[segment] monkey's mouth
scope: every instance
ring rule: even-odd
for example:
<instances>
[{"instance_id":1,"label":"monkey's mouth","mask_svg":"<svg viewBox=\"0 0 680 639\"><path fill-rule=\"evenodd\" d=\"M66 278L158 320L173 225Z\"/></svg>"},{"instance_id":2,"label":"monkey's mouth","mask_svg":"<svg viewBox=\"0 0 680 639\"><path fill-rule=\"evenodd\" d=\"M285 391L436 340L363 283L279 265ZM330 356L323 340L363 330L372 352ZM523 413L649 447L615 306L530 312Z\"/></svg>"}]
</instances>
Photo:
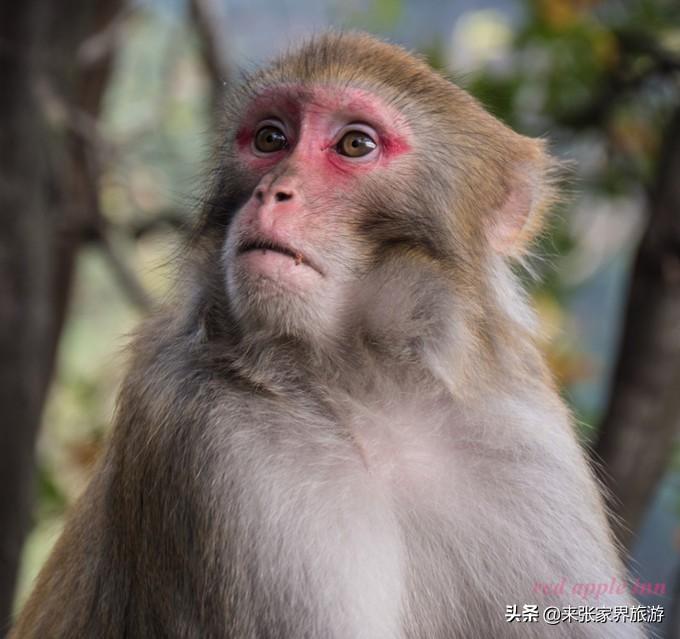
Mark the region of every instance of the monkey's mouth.
<instances>
[{"instance_id":1,"label":"monkey's mouth","mask_svg":"<svg viewBox=\"0 0 680 639\"><path fill-rule=\"evenodd\" d=\"M263 254L269 251L287 256L294 260L296 265L305 265L312 268L320 273L318 268L304 255L299 251L277 243L267 240L251 240L242 242L238 247L238 255L242 255L251 252L261 251Z\"/></svg>"}]
</instances>

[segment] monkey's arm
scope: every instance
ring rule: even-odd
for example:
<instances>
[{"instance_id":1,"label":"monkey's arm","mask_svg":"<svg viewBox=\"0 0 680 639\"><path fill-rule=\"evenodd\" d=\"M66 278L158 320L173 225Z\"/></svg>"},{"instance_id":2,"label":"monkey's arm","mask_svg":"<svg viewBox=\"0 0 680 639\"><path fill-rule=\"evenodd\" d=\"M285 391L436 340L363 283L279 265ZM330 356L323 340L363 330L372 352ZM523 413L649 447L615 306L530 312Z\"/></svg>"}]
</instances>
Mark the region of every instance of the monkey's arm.
<instances>
[{"instance_id":1,"label":"monkey's arm","mask_svg":"<svg viewBox=\"0 0 680 639\"><path fill-rule=\"evenodd\" d=\"M213 598L220 588L210 579L218 563L200 554L210 534L211 505L201 483L201 467L209 463L210 445L201 448L200 429L210 405L203 377L187 364L192 355L187 339L172 333L160 320L154 320L133 345L133 363L120 396L117 419L104 459L83 496L76 503L65 527L10 635L11 639L157 637L212 637L211 620L224 618L222 611L210 607Z\"/></svg>"},{"instance_id":2,"label":"monkey's arm","mask_svg":"<svg viewBox=\"0 0 680 639\"><path fill-rule=\"evenodd\" d=\"M112 569L113 555L102 506L105 495L105 486L109 483L110 472L106 467L94 479L86 492L77 503L66 527L38 578L34 589L23 609L10 635L10 639L27 638L105 637L121 636L113 630L117 606L125 600L125 575L121 574L120 569Z\"/></svg>"}]
</instances>

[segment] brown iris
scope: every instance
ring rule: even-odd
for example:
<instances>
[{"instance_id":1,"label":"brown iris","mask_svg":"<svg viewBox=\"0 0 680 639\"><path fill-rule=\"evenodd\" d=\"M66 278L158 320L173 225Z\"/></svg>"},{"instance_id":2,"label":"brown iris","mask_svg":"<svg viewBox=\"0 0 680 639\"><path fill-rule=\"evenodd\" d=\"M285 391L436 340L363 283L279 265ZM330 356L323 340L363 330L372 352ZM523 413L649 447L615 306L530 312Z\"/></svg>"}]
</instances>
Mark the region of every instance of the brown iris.
<instances>
[{"instance_id":1,"label":"brown iris","mask_svg":"<svg viewBox=\"0 0 680 639\"><path fill-rule=\"evenodd\" d=\"M339 154L349 157L359 157L367 155L377 148L377 144L370 136L363 132L357 130L347 132L337 144L336 149Z\"/></svg>"},{"instance_id":2,"label":"brown iris","mask_svg":"<svg viewBox=\"0 0 680 639\"><path fill-rule=\"evenodd\" d=\"M287 148L287 138L281 129L271 125L265 125L257 131L254 142L254 145L257 150L263 153L271 153Z\"/></svg>"}]
</instances>

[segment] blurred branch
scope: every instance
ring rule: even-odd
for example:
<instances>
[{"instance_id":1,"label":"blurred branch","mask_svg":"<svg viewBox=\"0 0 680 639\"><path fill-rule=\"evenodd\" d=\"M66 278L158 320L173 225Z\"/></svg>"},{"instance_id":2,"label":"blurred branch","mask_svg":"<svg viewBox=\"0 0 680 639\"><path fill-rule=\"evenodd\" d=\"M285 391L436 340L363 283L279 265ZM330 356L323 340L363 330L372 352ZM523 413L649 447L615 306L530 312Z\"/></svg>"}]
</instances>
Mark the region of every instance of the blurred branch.
<instances>
[{"instance_id":1,"label":"blurred branch","mask_svg":"<svg viewBox=\"0 0 680 639\"><path fill-rule=\"evenodd\" d=\"M225 16L220 8L220 4L215 0L190 0L191 15L196 27L200 40L202 58L211 80L212 86L212 102L215 116L217 115L225 85L229 83L233 74L230 55L226 42Z\"/></svg>"},{"instance_id":2,"label":"blurred branch","mask_svg":"<svg viewBox=\"0 0 680 639\"><path fill-rule=\"evenodd\" d=\"M71 133L74 146L74 156L79 162L78 190L83 201L88 204L82 209L78 235L81 240L91 240L97 243L108 263L117 282L126 296L133 305L143 311L149 310L153 304L151 299L133 270L129 268L112 243L108 226L100 209L99 182L102 171L101 159L112 155L113 147L101 133L98 120L85 109L76 104L71 104L59 96L47 77L41 77L36 84L36 91L43 109L46 119L54 125L65 129ZM136 228L132 234L136 238L151 229L151 221L145 221L148 228Z\"/></svg>"},{"instance_id":3,"label":"blurred branch","mask_svg":"<svg viewBox=\"0 0 680 639\"><path fill-rule=\"evenodd\" d=\"M133 8L126 4L121 6L95 29L95 32L84 40L79 47L76 56L79 63L83 69L102 63L108 65L118 46L127 19L132 14Z\"/></svg>"},{"instance_id":4,"label":"blurred branch","mask_svg":"<svg viewBox=\"0 0 680 639\"><path fill-rule=\"evenodd\" d=\"M669 462L674 442L680 430L680 182L680 109L678 107L665 137L665 147L660 160L658 178L650 200L650 213L648 225L640 245L633 269L622 341L611 390L610 403L602 424L595 452L605 467L603 479L613 497L611 507L624 523L612 522L620 539L626 545L630 545L632 534L642 520L645 508Z\"/></svg>"},{"instance_id":5,"label":"blurred branch","mask_svg":"<svg viewBox=\"0 0 680 639\"><path fill-rule=\"evenodd\" d=\"M98 246L107 260L112 271L121 289L125 294L134 306L143 311L148 311L154 306L151 298L132 269L130 269L125 260L121 256L112 243L109 233L104 232L99 235L98 242Z\"/></svg>"},{"instance_id":6,"label":"blurred branch","mask_svg":"<svg viewBox=\"0 0 680 639\"><path fill-rule=\"evenodd\" d=\"M187 231L188 219L186 212L173 209L166 209L146 218L141 219L125 225L122 230L129 236L134 239L138 239L146 235L164 227L173 229L183 233Z\"/></svg>"},{"instance_id":7,"label":"blurred branch","mask_svg":"<svg viewBox=\"0 0 680 639\"><path fill-rule=\"evenodd\" d=\"M673 53L660 46L657 39L644 32L628 30L613 31L619 42L619 47L626 52L648 55L653 60L656 71L662 73L667 73L680 71L680 56Z\"/></svg>"},{"instance_id":8,"label":"blurred branch","mask_svg":"<svg viewBox=\"0 0 680 639\"><path fill-rule=\"evenodd\" d=\"M108 157L115 152L114 146L108 143L105 137L101 134L97 118L77 104L70 103L58 94L53 84L45 74L35 79L34 90L46 121L54 127L68 130L71 134L80 139L81 143L88 147L88 154L93 153L98 157Z\"/></svg>"}]
</instances>

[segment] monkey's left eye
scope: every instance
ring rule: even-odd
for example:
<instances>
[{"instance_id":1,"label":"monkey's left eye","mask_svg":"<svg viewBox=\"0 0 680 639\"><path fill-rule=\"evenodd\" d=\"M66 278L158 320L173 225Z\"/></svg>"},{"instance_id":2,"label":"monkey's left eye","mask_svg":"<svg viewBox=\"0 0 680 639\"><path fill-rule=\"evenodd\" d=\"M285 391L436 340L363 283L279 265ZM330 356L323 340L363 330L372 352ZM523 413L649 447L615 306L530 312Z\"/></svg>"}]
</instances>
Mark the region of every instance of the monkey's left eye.
<instances>
[{"instance_id":1,"label":"monkey's left eye","mask_svg":"<svg viewBox=\"0 0 680 639\"><path fill-rule=\"evenodd\" d=\"M336 146L336 151L341 155L349 157L361 157L369 154L377 148L377 143L367 134L362 131L355 130L347 132L340 140Z\"/></svg>"},{"instance_id":2,"label":"monkey's left eye","mask_svg":"<svg viewBox=\"0 0 680 639\"><path fill-rule=\"evenodd\" d=\"M288 142L284 133L278 127L271 125L265 125L258 130L255 136L254 143L255 149L263 153L272 153L287 148Z\"/></svg>"}]
</instances>

